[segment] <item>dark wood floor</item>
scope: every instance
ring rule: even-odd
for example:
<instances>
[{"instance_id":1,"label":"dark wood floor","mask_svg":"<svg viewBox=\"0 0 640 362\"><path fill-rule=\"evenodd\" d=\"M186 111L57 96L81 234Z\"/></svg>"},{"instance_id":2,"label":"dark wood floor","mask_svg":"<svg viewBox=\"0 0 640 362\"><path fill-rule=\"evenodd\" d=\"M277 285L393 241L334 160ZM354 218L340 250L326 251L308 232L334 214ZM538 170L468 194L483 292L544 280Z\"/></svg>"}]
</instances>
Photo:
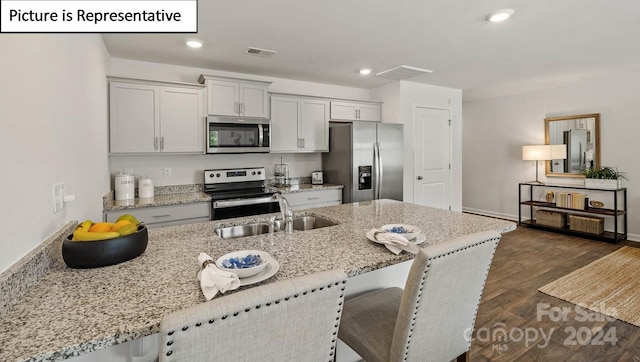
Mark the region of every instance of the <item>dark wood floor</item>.
<instances>
[{"instance_id":1,"label":"dark wood floor","mask_svg":"<svg viewBox=\"0 0 640 362\"><path fill-rule=\"evenodd\" d=\"M512 232L504 234L496 252L478 312L470 356L470 361L640 361L640 328L585 309L576 309L575 305L536 291L538 288L614 251L623 245L639 246L640 243L630 242L617 245L526 228L519 228ZM563 317L561 308L569 312Z\"/></svg>"}]
</instances>

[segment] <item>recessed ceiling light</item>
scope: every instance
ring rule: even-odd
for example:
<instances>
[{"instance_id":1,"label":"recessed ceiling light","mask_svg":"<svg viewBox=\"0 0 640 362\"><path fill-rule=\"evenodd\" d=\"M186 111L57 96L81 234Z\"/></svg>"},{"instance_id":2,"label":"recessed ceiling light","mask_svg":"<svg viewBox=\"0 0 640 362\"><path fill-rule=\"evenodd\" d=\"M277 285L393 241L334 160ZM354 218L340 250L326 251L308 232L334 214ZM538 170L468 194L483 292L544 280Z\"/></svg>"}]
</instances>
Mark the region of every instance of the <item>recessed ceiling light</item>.
<instances>
[{"instance_id":1,"label":"recessed ceiling light","mask_svg":"<svg viewBox=\"0 0 640 362\"><path fill-rule=\"evenodd\" d=\"M359 73L362 75L367 75L371 73L372 69L368 68L362 68L364 69L360 69Z\"/></svg>"},{"instance_id":2,"label":"recessed ceiling light","mask_svg":"<svg viewBox=\"0 0 640 362\"><path fill-rule=\"evenodd\" d=\"M203 43L201 41L195 40L191 40L186 42L186 44L190 47L195 48L199 48L203 46Z\"/></svg>"},{"instance_id":3,"label":"recessed ceiling light","mask_svg":"<svg viewBox=\"0 0 640 362\"><path fill-rule=\"evenodd\" d=\"M503 21L507 19L514 14L514 10L510 9L502 9L493 12L487 15L486 18L487 21L495 22L499 22Z\"/></svg>"}]
</instances>

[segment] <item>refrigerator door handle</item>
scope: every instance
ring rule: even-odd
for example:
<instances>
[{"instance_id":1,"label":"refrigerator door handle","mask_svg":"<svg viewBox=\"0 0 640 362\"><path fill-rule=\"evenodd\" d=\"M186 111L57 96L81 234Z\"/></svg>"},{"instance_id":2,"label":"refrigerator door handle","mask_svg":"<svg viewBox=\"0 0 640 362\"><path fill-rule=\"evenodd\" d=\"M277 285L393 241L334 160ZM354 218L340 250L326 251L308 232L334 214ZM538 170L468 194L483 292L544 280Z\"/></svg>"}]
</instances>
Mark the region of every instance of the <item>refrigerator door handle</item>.
<instances>
[{"instance_id":1,"label":"refrigerator door handle","mask_svg":"<svg viewBox=\"0 0 640 362\"><path fill-rule=\"evenodd\" d=\"M383 173L379 145L376 141L373 145L374 151L374 166L375 178L374 195L374 199L380 199L381 190L382 184L382 177Z\"/></svg>"}]
</instances>

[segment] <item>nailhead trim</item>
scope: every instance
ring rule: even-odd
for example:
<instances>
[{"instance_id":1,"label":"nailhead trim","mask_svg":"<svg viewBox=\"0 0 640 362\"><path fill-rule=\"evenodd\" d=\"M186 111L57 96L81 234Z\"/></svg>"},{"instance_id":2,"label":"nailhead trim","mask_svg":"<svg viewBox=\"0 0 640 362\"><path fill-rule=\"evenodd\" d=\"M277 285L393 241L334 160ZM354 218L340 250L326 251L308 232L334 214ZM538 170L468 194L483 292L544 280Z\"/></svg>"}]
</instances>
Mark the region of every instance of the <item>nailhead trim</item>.
<instances>
[{"instance_id":1,"label":"nailhead trim","mask_svg":"<svg viewBox=\"0 0 640 362\"><path fill-rule=\"evenodd\" d=\"M333 359L336 341L337 339L334 337L332 338L329 356L330 356L329 362L333 362ZM339 298L338 307L336 313L340 313L344 300L344 293L340 293ZM336 318L337 323L334 325L335 329L332 335L336 336L338 332L340 316ZM312 294L317 290L324 290L324 286L317 288L311 289ZM183 331L187 331L190 326L184 326L180 329ZM169 349L166 353L166 356L171 356L173 352ZM171 346L173 344L173 340L167 341L167 346ZM168 337L169 336L173 335L175 331L171 331L167 332ZM215 319L216 318L208 320L209 325L210 324L214 323ZM198 322L194 325L199 328L202 324L202 322ZM240 311L232 313L234 317L239 315ZM247 308L243 310L246 313L250 312L251 308ZM281 299L274 300L275 304L279 304ZM284 301L290 301L290 296L284 298ZM271 302L264 303L267 307L271 306ZM308 291L303 291L302 294L303 296L308 294ZM223 320L227 319L228 315L220 317ZM298 298L300 294L294 294L293 297ZM259 309L262 305L257 305L254 309ZM346 284L347 280L345 278L341 283ZM326 288L331 288L332 284L328 284ZM344 292L345 288L344 285L341 289L342 292ZM333 285L338 286L340 282L337 282Z\"/></svg>"}]
</instances>

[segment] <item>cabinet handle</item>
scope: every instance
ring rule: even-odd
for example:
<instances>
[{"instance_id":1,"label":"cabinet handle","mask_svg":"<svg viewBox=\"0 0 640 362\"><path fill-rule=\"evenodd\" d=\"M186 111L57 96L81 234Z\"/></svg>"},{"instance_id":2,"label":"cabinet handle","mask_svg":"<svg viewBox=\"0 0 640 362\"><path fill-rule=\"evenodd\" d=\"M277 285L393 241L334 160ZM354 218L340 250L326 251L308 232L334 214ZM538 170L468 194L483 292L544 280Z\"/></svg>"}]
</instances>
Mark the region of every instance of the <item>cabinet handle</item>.
<instances>
[{"instance_id":1,"label":"cabinet handle","mask_svg":"<svg viewBox=\"0 0 640 362\"><path fill-rule=\"evenodd\" d=\"M157 151L158 147L158 137L156 137L158 136L154 137L154 149L156 149Z\"/></svg>"},{"instance_id":2,"label":"cabinet handle","mask_svg":"<svg viewBox=\"0 0 640 362\"><path fill-rule=\"evenodd\" d=\"M315 200L319 199L319 197L308 197L307 200Z\"/></svg>"},{"instance_id":3,"label":"cabinet handle","mask_svg":"<svg viewBox=\"0 0 640 362\"><path fill-rule=\"evenodd\" d=\"M234 105L234 112L240 114L240 111L239 102L235 102Z\"/></svg>"},{"instance_id":4,"label":"cabinet handle","mask_svg":"<svg viewBox=\"0 0 640 362\"><path fill-rule=\"evenodd\" d=\"M163 150L164 148L164 137L163 135L160 139L160 149Z\"/></svg>"},{"instance_id":5,"label":"cabinet handle","mask_svg":"<svg viewBox=\"0 0 640 362\"><path fill-rule=\"evenodd\" d=\"M152 215L153 218L162 218L172 216L169 214L166 214L162 215Z\"/></svg>"},{"instance_id":6,"label":"cabinet handle","mask_svg":"<svg viewBox=\"0 0 640 362\"><path fill-rule=\"evenodd\" d=\"M239 103L239 108L241 116L242 115L244 115L245 111L245 107L244 103Z\"/></svg>"},{"instance_id":7,"label":"cabinet handle","mask_svg":"<svg viewBox=\"0 0 640 362\"><path fill-rule=\"evenodd\" d=\"M302 148L305 148L306 147L305 140L303 137L302 142Z\"/></svg>"}]
</instances>

